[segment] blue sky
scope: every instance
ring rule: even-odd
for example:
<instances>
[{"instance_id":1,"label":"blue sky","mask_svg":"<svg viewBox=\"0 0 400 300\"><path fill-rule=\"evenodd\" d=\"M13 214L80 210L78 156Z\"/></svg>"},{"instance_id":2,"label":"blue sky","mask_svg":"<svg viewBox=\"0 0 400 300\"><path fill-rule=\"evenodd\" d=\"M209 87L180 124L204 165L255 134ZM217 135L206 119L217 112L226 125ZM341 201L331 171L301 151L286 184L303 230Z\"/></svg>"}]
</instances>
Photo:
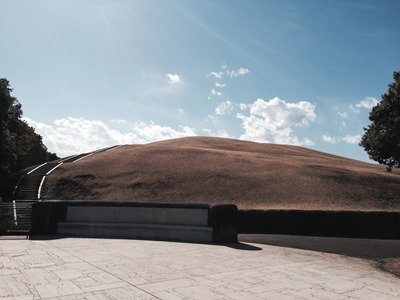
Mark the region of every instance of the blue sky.
<instances>
[{"instance_id":1,"label":"blue sky","mask_svg":"<svg viewBox=\"0 0 400 300\"><path fill-rule=\"evenodd\" d=\"M119 144L145 143L170 138L194 135L227 137L264 142L298 145L359 160L369 161L365 151L357 145L365 127L369 124L368 114L392 81L393 72L400 69L399 51L400 47L400 1L192 1L154 0L52 1L2 0L0 14L0 77L6 77L14 90L13 94L21 102L26 120L40 134L49 150L64 156Z\"/></svg>"}]
</instances>

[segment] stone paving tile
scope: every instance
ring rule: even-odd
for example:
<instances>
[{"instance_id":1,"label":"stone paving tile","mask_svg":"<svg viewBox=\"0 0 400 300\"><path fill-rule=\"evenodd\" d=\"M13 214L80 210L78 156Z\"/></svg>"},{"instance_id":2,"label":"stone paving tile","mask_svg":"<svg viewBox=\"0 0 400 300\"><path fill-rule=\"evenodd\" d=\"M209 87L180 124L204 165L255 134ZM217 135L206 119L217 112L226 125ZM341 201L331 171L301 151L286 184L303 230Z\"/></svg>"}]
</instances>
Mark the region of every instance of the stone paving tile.
<instances>
[{"instance_id":1,"label":"stone paving tile","mask_svg":"<svg viewBox=\"0 0 400 300\"><path fill-rule=\"evenodd\" d=\"M79 278L81 278L85 276L86 275L81 272L76 270L66 269L62 269L64 270L57 270L53 271L54 274L60 278L60 280L73 280Z\"/></svg>"},{"instance_id":2,"label":"stone paving tile","mask_svg":"<svg viewBox=\"0 0 400 300\"><path fill-rule=\"evenodd\" d=\"M122 275L121 278L122 279L126 282L127 282L132 285L136 286L136 285L149 283L149 281L139 276L135 273L126 273Z\"/></svg>"},{"instance_id":3,"label":"stone paving tile","mask_svg":"<svg viewBox=\"0 0 400 300\"><path fill-rule=\"evenodd\" d=\"M12 268L0 268L0 276L5 275L20 274L20 271Z\"/></svg>"},{"instance_id":4,"label":"stone paving tile","mask_svg":"<svg viewBox=\"0 0 400 300\"><path fill-rule=\"evenodd\" d=\"M157 297L162 299L168 295L168 299L226 299L221 294L215 293L212 289L203 287L196 285L196 281L189 278L174 280L142 285L139 286L140 288Z\"/></svg>"},{"instance_id":5,"label":"stone paving tile","mask_svg":"<svg viewBox=\"0 0 400 300\"><path fill-rule=\"evenodd\" d=\"M400 300L400 282L399 278L394 277L389 274L380 274L376 273L372 275L365 278L363 278L363 283L364 281L367 286L369 290L375 291L397 296Z\"/></svg>"},{"instance_id":6,"label":"stone paving tile","mask_svg":"<svg viewBox=\"0 0 400 300\"><path fill-rule=\"evenodd\" d=\"M238 291L240 292L227 292L224 296L228 298L226 299L236 300L240 300L244 299L249 300L253 300L272 299L284 299L286 298L281 298L281 294L277 293L274 298L272 295L272 297L268 296L269 297L263 297L254 295L250 295L247 293L242 292Z\"/></svg>"},{"instance_id":7,"label":"stone paving tile","mask_svg":"<svg viewBox=\"0 0 400 300\"><path fill-rule=\"evenodd\" d=\"M21 295L26 295L30 294L30 291L28 287L11 275L2 275L4 276L0 276L0 297L13 297Z\"/></svg>"},{"instance_id":8,"label":"stone paving tile","mask_svg":"<svg viewBox=\"0 0 400 300\"><path fill-rule=\"evenodd\" d=\"M97 281L90 277L83 277L85 278L80 278L73 281L73 283L79 287L83 290L86 291L91 288L96 287L101 285L101 283Z\"/></svg>"},{"instance_id":9,"label":"stone paving tile","mask_svg":"<svg viewBox=\"0 0 400 300\"><path fill-rule=\"evenodd\" d=\"M95 292L91 293L85 293L81 294L64 296L53 298L48 298L45 300L115 300L115 298L113 298L107 295L103 292Z\"/></svg>"},{"instance_id":10,"label":"stone paving tile","mask_svg":"<svg viewBox=\"0 0 400 300\"><path fill-rule=\"evenodd\" d=\"M180 299L196 299L200 300L207 299L226 299L228 300L228 298L220 294L222 292L218 291L211 291L203 288L199 286L192 286L188 287L178 288L174 291L182 298Z\"/></svg>"},{"instance_id":11,"label":"stone paving tile","mask_svg":"<svg viewBox=\"0 0 400 300\"><path fill-rule=\"evenodd\" d=\"M34 299L33 295L21 295L23 296L9 297L4 297L6 298L1 297L0 299L5 300L3 299L8 300L32 300Z\"/></svg>"},{"instance_id":12,"label":"stone paving tile","mask_svg":"<svg viewBox=\"0 0 400 300\"><path fill-rule=\"evenodd\" d=\"M92 273L88 275L91 278L103 284L116 283L121 282L121 280L117 277L109 273L102 271L100 271L96 273Z\"/></svg>"},{"instance_id":13,"label":"stone paving tile","mask_svg":"<svg viewBox=\"0 0 400 300\"><path fill-rule=\"evenodd\" d=\"M85 274L87 274L99 272L99 268L92 265L86 262L78 261L80 262L66 263L65 263L63 267L67 269L70 269L79 271Z\"/></svg>"},{"instance_id":14,"label":"stone paving tile","mask_svg":"<svg viewBox=\"0 0 400 300\"><path fill-rule=\"evenodd\" d=\"M265 245L250 245L246 248L230 245L217 245L148 241L105 239L81 239L68 238L62 239L35 241L28 240L0 241L0 299L60 299L64 300L93 299L262 299L400 299L400 279L390 274L377 269L374 263L368 260L318 252Z\"/></svg>"},{"instance_id":15,"label":"stone paving tile","mask_svg":"<svg viewBox=\"0 0 400 300\"><path fill-rule=\"evenodd\" d=\"M21 274L23 274L23 281L28 284L31 285L35 285L39 284L48 283L52 281L48 279L55 277L52 273L40 268L21 268Z\"/></svg>"},{"instance_id":16,"label":"stone paving tile","mask_svg":"<svg viewBox=\"0 0 400 300\"><path fill-rule=\"evenodd\" d=\"M377 300L377 299L381 300L385 300L400 299L400 295L389 294L385 292L379 292L375 290L368 288L364 288L362 289L353 291L349 293L346 293L346 295L358 300Z\"/></svg>"},{"instance_id":17,"label":"stone paving tile","mask_svg":"<svg viewBox=\"0 0 400 300\"><path fill-rule=\"evenodd\" d=\"M64 282L57 282L42 284L38 285L35 287L38 293L41 298L46 298L62 296L83 293L83 290L71 282L67 281L62 281Z\"/></svg>"},{"instance_id":18,"label":"stone paving tile","mask_svg":"<svg viewBox=\"0 0 400 300\"><path fill-rule=\"evenodd\" d=\"M142 290L132 286L128 287L127 287L116 289L110 289L104 292L108 295L109 295L115 299L122 300L135 299L142 300L153 299L157 299L156 297ZM207 298L202 298L205 299Z\"/></svg>"},{"instance_id":19,"label":"stone paving tile","mask_svg":"<svg viewBox=\"0 0 400 300\"><path fill-rule=\"evenodd\" d=\"M314 300L345 300L343 299L352 300L357 300L349 296L339 294L332 292L327 291L323 289L317 287L303 290L295 291L283 291L278 295L282 295L282 299L297 299ZM265 299L281 299L280 297L274 298L270 296L273 296L269 293L259 294Z\"/></svg>"},{"instance_id":20,"label":"stone paving tile","mask_svg":"<svg viewBox=\"0 0 400 300\"><path fill-rule=\"evenodd\" d=\"M87 286L86 287L82 286L81 288L86 292L100 291L104 291L112 289L122 288L130 286L130 285L124 282L118 282L118 283L100 284L99 285Z\"/></svg>"}]
</instances>

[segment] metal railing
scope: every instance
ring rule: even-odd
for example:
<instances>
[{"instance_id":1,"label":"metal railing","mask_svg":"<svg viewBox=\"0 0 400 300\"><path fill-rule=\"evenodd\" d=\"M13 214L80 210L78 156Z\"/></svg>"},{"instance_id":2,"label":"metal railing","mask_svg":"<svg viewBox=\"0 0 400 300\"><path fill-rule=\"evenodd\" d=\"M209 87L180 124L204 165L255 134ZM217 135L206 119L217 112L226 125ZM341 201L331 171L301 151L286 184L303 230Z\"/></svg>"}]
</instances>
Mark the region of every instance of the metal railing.
<instances>
[{"instance_id":1,"label":"metal railing","mask_svg":"<svg viewBox=\"0 0 400 300\"><path fill-rule=\"evenodd\" d=\"M30 229L32 209L32 206L35 201L29 200L14 200L10 202L0 202L0 235L15 234L28 234Z\"/></svg>"}]
</instances>

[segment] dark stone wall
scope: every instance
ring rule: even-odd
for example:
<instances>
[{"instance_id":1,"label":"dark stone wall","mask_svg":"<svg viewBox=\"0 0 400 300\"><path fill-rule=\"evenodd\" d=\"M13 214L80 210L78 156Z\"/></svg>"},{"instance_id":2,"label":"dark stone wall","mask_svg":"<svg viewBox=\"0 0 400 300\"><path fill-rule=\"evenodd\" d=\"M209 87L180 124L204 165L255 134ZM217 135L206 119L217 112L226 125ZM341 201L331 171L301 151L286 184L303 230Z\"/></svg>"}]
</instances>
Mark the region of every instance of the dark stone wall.
<instances>
[{"instance_id":1,"label":"dark stone wall","mask_svg":"<svg viewBox=\"0 0 400 300\"><path fill-rule=\"evenodd\" d=\"M208 208L208 225L213 228L213 241L217 243L232 242L237 242L237 233L258 234L279 234L317 236L344 237L386 239L400 239L400 212L392 212L326 211L278 210L238 210L236 205L177 204L159 203L137 203L93 201L45 201L34 203L33 208L30 235L48 235L57 233L57 222L66 221L67 207L76 205L101 206L126 206L149 207L182 208Z\"/></svg>"},{"instance_id":2,"label":"dark stone wall","mask_svg":"<svg viewBox=\"0 0 400 300\"><path fill-rule=\"evenodd\" d=\"M213 228L212 239L213 237L213 242L220 243L235 243L238 241L237 236L238 210L236 205L230 204L222 204L220 205L216 204L214 205L210 205L208 212L208 220L209 226Z\"/></svg>"},{"instance_id":3,"label":"dark stone wall","mask_svg":"<svg viewBox=\"0 0 400 300\"><path fill-rule=\"evenodd\" d=\"M67 208L67 203L63 202L49 202L37 202L33 205L32 209L31 224L30 231L30 235L49 235L57 233L57 223L66 220Z\"/></svg>"},{"instance_id":4,"label":"dark stone wall","mask_svg":"<svg viewBox=\"0 0 400 300\"><path fill-rule=\"evenodd\" d=\"M396 212L370 212L348 211L311 211L289 210L240 210L238 213L238 233L276 234L341 237L389 239L400 239L400 213Z\"/></svg>"},{"instance_id":5,"label":"dark stone wall","mask_svg":"<svg viewBox=\"0 0 400 300\"><path fill-rule=\"evenodd\" d=\"M208 225L213 228L212 238L214 243L237 242L237 232L238 210L236 205L219 205L197 204L150 203L117 202L105 201L48 201L38 202L33 205L31 226L30 231L30 236L46 235L57 234L57 224L66 220L68 206L90 206L113 207L143 207L174 208L208 209Z\"/></svg>"}]
</instances>

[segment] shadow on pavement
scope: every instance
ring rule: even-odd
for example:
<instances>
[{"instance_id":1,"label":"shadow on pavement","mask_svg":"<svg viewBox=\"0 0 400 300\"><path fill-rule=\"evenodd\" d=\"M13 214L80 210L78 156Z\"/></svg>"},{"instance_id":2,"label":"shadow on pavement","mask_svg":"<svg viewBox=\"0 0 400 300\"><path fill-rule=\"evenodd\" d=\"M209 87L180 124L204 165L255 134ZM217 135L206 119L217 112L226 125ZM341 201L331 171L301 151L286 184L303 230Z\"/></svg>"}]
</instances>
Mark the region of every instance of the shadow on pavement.
<instances>
[{"instance_id":1,"label":"shadow on pavement","mask_svg":"<svg viewBox=\"0 0 400 300\"><path fill-rule=\"evenodd\" d=\"M222 243L196 242L184 241L165 239L167 240L158 239L144 238L138 239L140 238L113 237L89 236L81 236L81 238L90 239L112 239L119 240L117 239L138 240L149 241L170 242L181 243L202 244L206 244L218 246L223 246L238 250L251 251L259 251L263 249L256 246L243 243L240 242L236 243ZM52 235L35 235L29 236L29 240L54 240L75 237L73 236L63 235L57 234ZM75 236L76 239L80 237Z\"/></svg>"},{"instance_id":2,"label":"shadow on pavement","mask_svg":"<svg viewBox=\"0 0 400 300\"><path fill-rule=\"evenodd\" d=\"M251 251L259 251L263 249L261 248L256 246L243 243L239 242L238 243L234 243L222 244L220 245L226 246L226 247L238 250Z\"/></svg>"}]
</instances>

